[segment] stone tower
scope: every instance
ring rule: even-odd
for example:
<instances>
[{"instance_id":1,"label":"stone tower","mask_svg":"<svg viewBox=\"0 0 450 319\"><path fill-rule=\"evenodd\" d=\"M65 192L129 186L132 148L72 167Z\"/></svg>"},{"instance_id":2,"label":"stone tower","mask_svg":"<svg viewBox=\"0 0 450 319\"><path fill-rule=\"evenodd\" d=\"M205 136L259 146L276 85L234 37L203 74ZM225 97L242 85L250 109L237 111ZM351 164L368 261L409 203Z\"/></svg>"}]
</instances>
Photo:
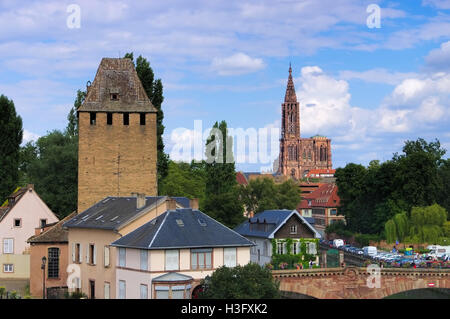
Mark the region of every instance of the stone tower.
<instances>
[{"instance_id":1,"label":"stone tower","mask_svg":"<svg viewBox=\"0 0 450 319\"><path fill-rule=\"evenodd\" d=\"M79 130L78 187L78 212L82 212L100 200L108 196L130 196L132 192L153 196L157 196L157 151L156 110L148 98L131 60L126 58L103 58L98 69L93 84L87 87L87 95L83 104L78 108Z\"/></svg>"},{"instance_id":2,"label":"stone tower","mask_svg":"<svg viewBox=\"0 0 450 319\"><path fill-rule=\"evenodd\" d=\"M325 137L317 135L310 138L301 138L300 133L300 106L295 91L292 75L292 69L290 65L287 85L284 102L282 104L282 114L279 161L278 168L278 173L283 175L292 177L296 179L301 179L310 169L332 169L331 152L331 140Z\"/></svg>"}]
</instances>

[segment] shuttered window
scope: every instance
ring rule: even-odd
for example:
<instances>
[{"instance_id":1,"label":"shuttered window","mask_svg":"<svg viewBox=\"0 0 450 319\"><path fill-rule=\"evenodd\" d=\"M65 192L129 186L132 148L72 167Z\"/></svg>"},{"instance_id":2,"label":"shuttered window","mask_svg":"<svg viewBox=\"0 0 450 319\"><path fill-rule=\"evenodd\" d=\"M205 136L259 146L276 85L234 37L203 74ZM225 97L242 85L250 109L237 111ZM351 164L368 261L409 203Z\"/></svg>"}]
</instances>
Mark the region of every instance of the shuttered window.
<instances>
[{"instance_id":1,"label":"shuttered window","mask_svg":"<svg viewBox=\"0 0 450 319\"><path fill-rule=\"evenodd\" d=\"M178 270L179 268L179 251L177 250L166 250L165 253L165 270Z\"/></svg>"},{"instance_id":2,"label":"shuttered window","mask_svg":"<svg viewBox=\"0 0 450 319\"><path fill-rule=\"evenodd\" d=\"M191 252L191 268L194 269L211 269L212 267L212 249L192 249Z\"/></svg>"},{"instance_id":3,"label":"shuttered window","mask_svg":"<svg viewBox=\"0 0 450 319\"><path fill-rule=\"evenodd\" d=\"M110 265L110 248L109 246L105 246L104 249L104 265L105 267L109 267Z\"/></svg>"},{"instance_id":4,"label":"shuttered window","mask_svg":"<svg viewBox=\"0 0 450 319\"><path fill-rule=\"evenodd\" d=\"M104 298L106 299L110 299L110 283L106 282L104 284Z\"/></svg>"},{"instance_id":5,"label":"shuttered window","mask_svg":"<svg viewBox=\"0 0 450 319\"><path fill-rule=\"evenodd\" d=\"M49 248L48 251L48 278L59 278L59 248Z\"/></svg>"},{"instance_id":6,"label":"shuttered window","mask_svg":"<svg viewBox=\"0 0 450 319\"><path fill-rule=\"evenodd\" d=\"M228 267L235 267L236 265L236 248L224 248L224 265Z\"/></svg>"},{"instance_id":7,"label":"shuttered window","mask_svg":"<svg viewBox=\"0 0 450 319\"><path fill-rule=\"evenodd\" d=\"M148 286L144 284L141 284L140 287L140 299L148 299Z\"/></svg>"},{"instance_id":8,"label":"shuttered window","mask_svg":"<svg viewBox=\"0 0 450 319\"><path fill-rule=\"evenodd\" d=\"M126 299L126 282L122 280L119 280L119 299Z\"/></svg>"}]
</instances>

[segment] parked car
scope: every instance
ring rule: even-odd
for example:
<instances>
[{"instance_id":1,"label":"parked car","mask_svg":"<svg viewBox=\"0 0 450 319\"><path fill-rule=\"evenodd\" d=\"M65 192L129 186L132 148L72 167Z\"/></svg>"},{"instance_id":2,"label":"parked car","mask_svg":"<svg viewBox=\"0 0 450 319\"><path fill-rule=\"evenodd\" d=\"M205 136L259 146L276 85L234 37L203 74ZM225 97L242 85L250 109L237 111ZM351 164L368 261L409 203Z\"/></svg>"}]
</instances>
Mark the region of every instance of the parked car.
<instances>
[{"instance_id":1,"label":"parked car","mask_svg":"<svg viewBox=\"0 0 450 319\"><path fill-rule=\"evenodd\" d=\"M376 256L377 254L377 248L373 246L365 246L364 248L363 246L364 255L369 256Z\"/></svg>"}]
</instances>

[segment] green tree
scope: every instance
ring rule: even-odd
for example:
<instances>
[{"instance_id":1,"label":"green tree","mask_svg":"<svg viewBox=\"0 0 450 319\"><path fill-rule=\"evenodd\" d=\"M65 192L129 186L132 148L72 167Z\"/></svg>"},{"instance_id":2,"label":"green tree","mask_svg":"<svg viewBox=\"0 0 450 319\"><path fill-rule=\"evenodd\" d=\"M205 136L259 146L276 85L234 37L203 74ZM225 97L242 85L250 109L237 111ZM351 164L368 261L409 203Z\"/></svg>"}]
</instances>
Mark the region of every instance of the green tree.
<instances>
[{"instance_id":1,"label":"green tree","mask_svg":"<svg viewBox=\"0 0 450 319\"><path fill-rule=\"evenodd\" d=\"M55 130L39 138L35 145L37 157L29 163L27 169L27 179L35 185L36 192L40 195L43 200L49 207L59 218L63 218L72 212L77 209L77 174L78 170L77 149L77 139L59 131Z\"/></svg>"},{"instance_id":2,"label":"green tree","mask_svg":"<svg viewBox=\"0 0 450 319\"><path fill-rule=\"evenodd\" d=\"M84 91L78 90L77 93L73 108L70 111L67 118L68 122L68 124L66 128L66 133L70 136L78 137L78 124L77 111L84 101L86 97L86 92Z\"/></svg>"},{"instance_id":3,"label":"green tree","mask_svg":"<svg viewBox=\"0 0 450 319\"><path fill-rule=\"evenodd\" d=\"M233 268L223 266L215 270L211 276L203 280L201 284L206 285L206 289L198 297L202 299L272 299L280 297L279 284L273 277L269 270L254 263L250 263L244 266L239 265Z\"/></svg>"},{"instance_id":4,"label":"green tree","mask_svg":"<svg viewBox=\"0 0 450 319\"><path fill-rule=\"evenodd\" d=\"M243 221L243 207L239 200L239 191L236 176L234 159L232 150L233 148L232 137L228 136L227 123L223 120L220 124L216 122L211 131L206 143L206 160L205 167L206 177L205 200L204 210L208 215L229 227L233 228Z\"/></svg>"},{"instance_id":5,"label":"green tree","mask_svg":"<svg viewBox=\"0 0 450 319\"><path fill-rule=\"evenodd\" d=\"M204 165L198 165L193 162L190 165L189 163L169 161L169 168L167 177L162 181L161 186L160 193L170 196L181 196L191 198L198 198L199 200L200 209L202 209L204 204L205 198L206 176Z\"/></svg>"},{"instance_id":6,"label":"green tree","mask_svg":"<svg viewBox=\"0 0 450 319\"><path fill-rule=\"evenodd\" d=\"M164 147L163 136L165 128L163 124L164 114L162 108L162 104L164 100L163 91L163 87L161 79L155 79L153 69L151 68L148 60L140 55L134 63L134 54L133 52L125 54L124 58L128 58L132 60L135 65L135 68L139 78L149 99L157 111L157 163L158 185L159 186L168 173L168 168L169 156L164 151ZM164 193L158 192L162 194Z\"/></svg>"},{"instance_id":7,"label":"green tree","mask_svg":"<svg viewBox=\"0 0 450 319\"><path fill-rule=\"evenodd\" d=\"M13 101L8 99L5 95L0 95L0 178L0 200L4 200L18 185L19 181L20 147L23 136L22 119L16 112Z\"/></svg>"},{"instance_id":8,"label":"green tree","mask_svg":"<svg viewBox=\"0 0 450 319\"><path fill-rule=\"evenodd\" d=\"M385 225L385 229L386 239L388 243L392 243L397 241L398 237L395 222L391 219L387 221Z\"/></svg>"},{"instance_id":9,"label":"green tree","mask_svg":"<svg viewBox=\"0 0 450 319\"><path fill-rule=\"evenodd\" d=\"M301 200L299 187L294 181L289 180L280 184L276 185L272 179L268 178L260 178L249 181L248 185L239 185L239 196L242 203L247 209L249 211L256 213L272 209L295 209Z\"/></svg>"},{"instance_id":10,"label":"green tree","mask_svg":"<svg viewBox=\"0 0 450 319\"><path fill-rule=\"evenodd\" d=\"M438 174L441 190L440 188L439 194L437 199L437 203L443 207L449 212L450 210L450 157L449 159L442 161L438 169Z\"/></svg>"}]
</instances>

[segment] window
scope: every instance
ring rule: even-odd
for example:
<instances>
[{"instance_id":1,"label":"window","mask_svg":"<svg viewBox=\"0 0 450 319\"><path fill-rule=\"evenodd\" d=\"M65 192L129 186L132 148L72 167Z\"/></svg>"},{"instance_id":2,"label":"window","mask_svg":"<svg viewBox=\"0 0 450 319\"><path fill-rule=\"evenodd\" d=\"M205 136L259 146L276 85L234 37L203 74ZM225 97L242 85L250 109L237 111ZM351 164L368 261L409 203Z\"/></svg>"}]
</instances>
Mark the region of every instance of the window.
<instances>
[{"instance_id":1,"label":"window","mask_svg":"<svg viewBox=\"0 0 450 319\"><path fill-rule=\"evenodd\" d=\"M312 217L312 210L310 209L303 209L302 212L302 216L307 217Z\"/></svg>"},{"instance_id":2,"label":"window","mask_svg":"<svg viewBox=\"0 0 450 319\"><path fill-rule=\"evenodd\" d=\"M75 246L75 251L76 261L77 263L81 263L81 245L80 243L76 243Z\"/></svg>"},{"instance_id":3,"label":"window","mask_svg":"<svg viewBox=\"0 0 450 319\"><path fill-rule=\"evenodd\" d=\"M59 278L59 248L48 248L48 278Z\"/></svg>"},{"instance_id":4,"label":"window","mask_svg":"<svg viewBox=\"0 0 450 319\"><path fill-rule=\"evenodd\" d=\"M180 285L178 286L172 286L171 289L172 295L172 299L184 299L184 295L185 287L184 285Z\"/></svg>"},{"instance_id":5,"label":"window","mask_svg":"<svg viewBox=\"0 0 450 319\"><path fill-rule=\"evenodd\" d=\"M107 113L107 125L112 125L113 123L113 114L111 113Z\"/></svg>"},{"instance_id":6,"label":"window","mask_svg":"<svg viewBox=\"0 0 450 319\"><path fill-rule=\"evenodd\" d=\"M292 247L294 256L295 254L299 254L300 252L300 247L301 243L299 242L293 242L293 243Z\"/></svg>"},{"instance_id":7,"label":"window","mask_svg":"<svg viewBox=\"0 0 450 319\"><path fill-rule=\"evenodd\" d=\"M122 280L119 280L119 299L125 299L126 297L126 282Z\"/></svg>"},{"instance_id":8,"label":"window","mask_svg":"<svg viewBox=\"0 0 450 319\"><path fill-rule=\"evenodd\" d=\"M269 245L268 245L267 241L264 241L263 247L264 245L263 255L268 256L269 256L269 248L268 250Z\"/></svg>"},{"instance_id":9,"label":"window","mask_svg":"<svg viewBox=\"0 0 450 319\"><path fill-rule=\"evenodd\" d=\"M235 267L236 265L236 248L224 248L224 265L228 267Z\"/></svg>"},{"instance_id":10,"label":"window","mask_svg":"<svg viewBox=\"0 0 450 319\"><path fill-rule=\"evenodd\" d=\"M290 228L290 234L297 234L297 225L291 225Z\"/></svg>"},{"instance_id":11,"label":"window","mask_svg":"<svg viewBox=\"0 0 450 319\"><path fill-rule=\"evenodd\" d=\"M317 252L316 248L316 244L313 242L308 242L307 245L307 253L310 254L315 255Z\"/></svg>"},{"instance_id":12,"label":"window","mask_svg":"<svg viewBox=\"0 0 450 319\"><path fill-rule=\"evenodd\" d=\"M110 250L109 246L105 246L104 249L104 265L105 267L109 267L110 265Z\"/></svg>"},{"instance_id":13,"label":"window","mask_svg":"<svg viewBox=\"0 0 450 319\"><path fill-rule=\"evenodd\" d=\"M96 125L96 112L90 112L90 125Z\"/></svg>"},{"instance_id":14,"label":"window","mask_svg":"<svg viewBox=\"0 0 450 319\"><path fill-rule=\"evenodd\" d=\"M212 249L192 249L191 252L191 265L192 269L211 269L212 267Z\"/></svg>"},{"instance_id":15,"label":"window","mask_svg":"<svg viewBox=\"0 0 450 319\"><path fill-rule=\"evenodd\" d=\"M105 282L104 285L104 298L106 299L110 299L110 284L109 282Z\"/></svg>"},{"instance_id":16,"label":"window","mask_svg":"<svg viewBox=\"0 0 450 319\"><path fill-rule=\"evenodd\" d=\"M126 267L126 249L124 248L119 248L119 266L122 267Z\"/></svg>"},{"instance_id":17,"label":"window","mask_svg":"<svg viewBox=\"0 0 450 319\"><path fill-rule=\"evenodd\" d=\"M4 264L3 267L3 272L6 273L10 273L14 272L14 268L13 264Z\"/></svg>"},{"instance_id":18,"label":"window","mask_svg":"<svg viewBox=\"0 0 450 319\"><path fill-rule=\"evenodd\" d=\"M140 125L146 125L146 114L144 113L140 113Z\"/></svg>"},{"instance_id":19,"label":"window","mask_svg":"<svg viewBox=\"0 0 450 319\"><path fill-rule=\"evenodd\" d=\"M177 250L166 250L165 253L165 270L178 270L179 268L179 251Z\"/></svg>"},{"instance_id":20,"label":"window","mask_svg":"<svg viewBox=\"0 0 450 319\"><path fill-rule=\"evenodd\" d=\"M3 253L6 254L13 254L14 252L14 239L10 238L7 238L3 240Z\"/></svg>"},{"instance_id":21,"label":"window","mask_svg":"<svg viewBox=\"0 0 450 319\"><path fill-rule=\"evenodd\" d=\"M285 254L286 252L286 243L282 242L278 242L277 245L277 254Z\"/></svg>"},{"instance_id":22,"label":"window","mask_svg":"<svg viewBox=\"0 0 450 319\"><path fill-rule=\"evenodd\" d=\"M119 100L119 94L115 93L111 93L110 96L111 100L115 101Z\"/></svg>"},{"instance_id":23,"label":"window","mask_svg":"<svg viewBox=\"0 0 450 319\"><path fill-rule=\"evenodd\" d=\"M47 221L47 219L40 219L40 227L42 228L46 227Z\"/></svg>"},{"instance_id":24,"label":"window","mask_svg":"<svg viewBox=\"0 0 450 319\"><path fill-rule=\"evenodd\" d=\"M330 214L331 215L336 215L337 214L337 210L335 209L331 209Z\"/></svg>"},{"instance_id":25,"label":"window","mask_svg":"<svg viewBox=\"0 0 450 319\"><path fill-rule=\"evenodd\" d=\"M155 299L180 299L189 298L189 294L191 286L189 285L184 285L179 285L165 286L161 286L159 285L155 286Z\"/></svg>"},{"instance_id":26,"label":"window","mask_svg":"<svg viewBox=\"0 0 450 319\"><path fill-rule=\"evenodd\" d=\"M144 284L141 284L140 287L140 299L148 299L148 286Z\"/></svg>"},{"instance_id":27,"label":"window","mask_svg":"<svg viewBox=\"0 0 450 319\"><path fill-rule=\"evenodd\" d=\"M146 250L141 250L140 253L140 269L143 270L148 270L148 251Z\"/></svg>"},{"instance_id":28,"label":"window","mask_svg":"<svg viewBox=\"0 0 450 319\"><path fill-rule=\"evenodd\" d=\"M156 286L155 289L156 295L156 299L169 299L169 287L167 286Z\"/></svg>"},{"instance_id":29,"label":"window","mask_svg":"<svg viewBox=\"0 0 450 319\"><path fill-rule=\"evenodd\" d=\"M96 246L94 244L90 244L89 247L89 264L94 265L96 264Z\"/></svg>"},{"instance_id":30,"label":"window","mask_svg":"<svg viewBox=\"0 0 450 319\"><path fill-rule=\"evenodd\" d=\"M14 227L21 227L21 219L14 219Z\"/></svg>"},{"instance_id":31,"label":"window","mask_svg":"<svg viewBox=\"0 0 450 319\"><path fill-rule=\"evenodd\" d=\"M129 113L123 113L123 125L129 125Z\"/></svg>"}]
</instances>

